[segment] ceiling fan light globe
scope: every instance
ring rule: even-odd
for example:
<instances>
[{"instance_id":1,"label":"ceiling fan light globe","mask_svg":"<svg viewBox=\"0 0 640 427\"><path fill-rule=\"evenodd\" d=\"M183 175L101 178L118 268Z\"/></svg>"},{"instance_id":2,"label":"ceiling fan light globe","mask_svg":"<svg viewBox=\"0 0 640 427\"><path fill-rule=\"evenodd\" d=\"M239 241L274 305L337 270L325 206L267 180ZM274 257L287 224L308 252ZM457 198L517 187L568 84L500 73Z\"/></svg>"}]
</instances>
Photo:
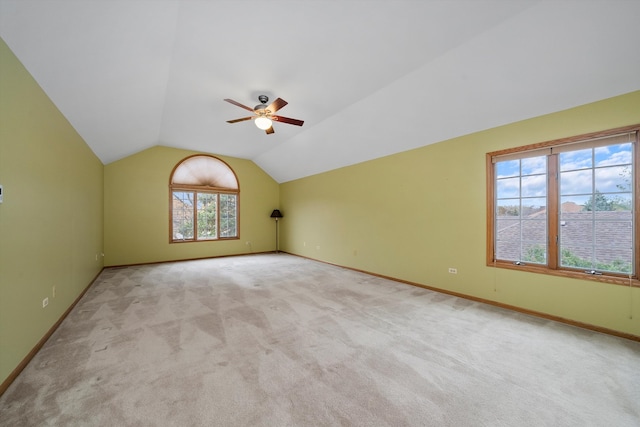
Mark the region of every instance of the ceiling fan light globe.
<instances>
[{"instance_id":1,"label":"ceiling fan light globe","mask_svg":"<svg viewBox=\"0 0 640 427\"><path fill-rule=\"evenodd\" d=\"M266 117L259 117L254 120L255 124L258 128L262 130L266 130L270 128L272 125L272 120Z\"/></svg>"}]
</instances>

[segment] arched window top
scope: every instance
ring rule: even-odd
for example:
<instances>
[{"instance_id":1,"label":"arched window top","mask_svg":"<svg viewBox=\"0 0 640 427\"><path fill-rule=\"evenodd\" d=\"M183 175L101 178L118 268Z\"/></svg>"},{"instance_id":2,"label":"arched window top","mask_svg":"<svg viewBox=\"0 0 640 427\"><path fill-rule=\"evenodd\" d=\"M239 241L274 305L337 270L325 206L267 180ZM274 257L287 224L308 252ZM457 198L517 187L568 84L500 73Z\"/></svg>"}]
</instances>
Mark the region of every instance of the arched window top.
<instances>
[{"instance_id":1,"label":"arched window top","mask_svg":"<svg viewBox=\"0 0 640 427\"><path fill-rule=\"evenodd\" d=\"M215 157L207 155L195 155L185 159L177 165L172 173L170 184L173 185L202 186L236 191L239 189L237 177L232 169L223 161Z\"/></svg>"}]
</instances>

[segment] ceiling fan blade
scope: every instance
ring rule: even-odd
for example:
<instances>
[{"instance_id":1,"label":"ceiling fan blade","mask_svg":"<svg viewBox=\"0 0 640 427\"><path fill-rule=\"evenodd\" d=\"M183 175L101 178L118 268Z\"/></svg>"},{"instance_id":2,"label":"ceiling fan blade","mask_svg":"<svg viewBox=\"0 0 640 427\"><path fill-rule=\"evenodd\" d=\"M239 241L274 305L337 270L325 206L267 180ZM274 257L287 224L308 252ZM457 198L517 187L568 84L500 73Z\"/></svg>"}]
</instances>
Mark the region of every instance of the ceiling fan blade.
<instances>
[{"instance_id":1,"label":"ceiling fan blade","mask_svg":"<svg viewBox=\"0 0 640 427\"><path fill-rule=\"evenodd\" d=\"M254 109L239 103L231 99L224 99L224 101L228 102L242 108L252 112L254 111Z\"/></svg>"},{"instance_id":2,"label":"ceiling fan blade","mask_svg":"<svg viewBox=\"0 0 640 427\"><path fill-rule=\"evenodd\" d=\"M271 126L271 127L265 130L266 134L273 134L274 132L273 126Z\"/></svg>"},{"instance_id":3,"label":"ceiling fan blade","mask_svg":"<svg viewBox=\"0 0 640 427\"><path fill-rule=\"evenodd\" d=\"M270 104L267 108L271 113L274 113L288 104L289 103L280 98L278 98Z\"/></svg>"},{"instance_id":4,"label":"ceiling fan blade","mask_svg":"<svg viewBox=\"0 0 640 427\"><path fill-rule=\"evenodd\" d=\"M235 123L244 121L253 119L253 118L257 116L248 116L250 117L246 117L232 120L228 120L227 123Z\"/></svg>"},{"instance_id":5,"label":"ceiling fan blade","mask_svg":"<svg viewBox=\"0 0 640 427\"><path fill-rule=\"evenodd\" d=\"M270 118L275 121L294 125L301 126L303 125L304 121L296 119L289 118L281 116L272 115Z\"/></svg>"}]
</instances>

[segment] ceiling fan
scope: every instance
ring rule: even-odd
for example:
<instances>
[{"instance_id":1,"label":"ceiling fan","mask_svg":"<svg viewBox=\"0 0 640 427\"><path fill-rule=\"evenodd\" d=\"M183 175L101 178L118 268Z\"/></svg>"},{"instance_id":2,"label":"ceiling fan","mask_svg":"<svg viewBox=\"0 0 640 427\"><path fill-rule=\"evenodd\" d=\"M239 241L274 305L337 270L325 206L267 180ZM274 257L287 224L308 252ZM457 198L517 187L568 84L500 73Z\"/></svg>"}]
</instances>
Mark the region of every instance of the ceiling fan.
<instances>
[{"instance_id":1,"label":"ceiling fan","mask_svg":"<svg viewBox=\"0 0 640 427\"><path fill-rule=\"evenodd\" d=\"M229 123L234 123L254 119L254 122L258 128L265 130L267 134L272 134L274 131L272 124L275 121L299 126L303 125L304 121L276 115L274 113L289 103L280 98L278 98L270 104L266 105L269 99L266 95L259 95L258 99L260 103L253 108L244 105L230 99L225 99L223 100L254 113L255 115L227 121Z\"/></svg>"}]
</instances>

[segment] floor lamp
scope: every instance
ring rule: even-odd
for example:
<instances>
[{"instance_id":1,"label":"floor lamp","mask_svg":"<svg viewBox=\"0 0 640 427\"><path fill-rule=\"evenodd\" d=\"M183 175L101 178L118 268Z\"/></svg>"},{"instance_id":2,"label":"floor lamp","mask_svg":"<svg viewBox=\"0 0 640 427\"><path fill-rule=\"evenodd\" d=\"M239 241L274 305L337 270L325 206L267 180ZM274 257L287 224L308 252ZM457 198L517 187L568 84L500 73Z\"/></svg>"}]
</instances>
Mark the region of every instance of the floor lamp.
<instances>
[{"instance_id":1,"label":"floor lamp","mask_svg":"<svg viewBox=\"0 0 640 427\"><path fill-rule=\"evenodd\" d=\"M275 218L276 226L276 253L278 253L278 220L283 217L282 213L277 209L274 209L270 216L271 218Z\"/></svg>"}]
</instances>

